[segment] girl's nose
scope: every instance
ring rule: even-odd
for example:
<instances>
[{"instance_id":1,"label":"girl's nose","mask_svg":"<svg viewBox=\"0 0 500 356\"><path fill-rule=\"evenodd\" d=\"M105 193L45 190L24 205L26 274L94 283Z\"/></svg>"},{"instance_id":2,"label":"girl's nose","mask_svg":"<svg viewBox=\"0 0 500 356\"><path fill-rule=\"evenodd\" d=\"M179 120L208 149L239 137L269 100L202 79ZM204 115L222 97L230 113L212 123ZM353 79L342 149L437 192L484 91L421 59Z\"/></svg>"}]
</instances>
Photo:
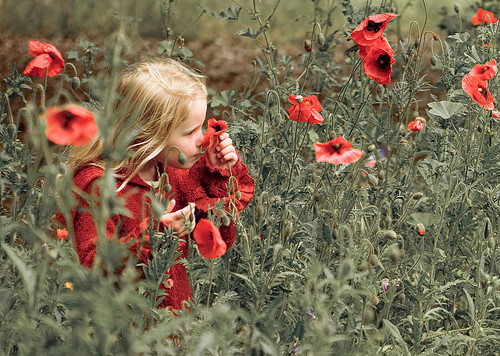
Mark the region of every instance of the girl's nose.
<instances>
[{"instance_id":1,"label":"girl's nose","mask_svg":"<svg viewBox=\"0 0 500 356\"><path fill-rule=\"evenodd\" d=\"M200 130L196 138L196 143L197 147L201 147L202 145L204 135L202 131Z\"/></svg>"}]
</instances>

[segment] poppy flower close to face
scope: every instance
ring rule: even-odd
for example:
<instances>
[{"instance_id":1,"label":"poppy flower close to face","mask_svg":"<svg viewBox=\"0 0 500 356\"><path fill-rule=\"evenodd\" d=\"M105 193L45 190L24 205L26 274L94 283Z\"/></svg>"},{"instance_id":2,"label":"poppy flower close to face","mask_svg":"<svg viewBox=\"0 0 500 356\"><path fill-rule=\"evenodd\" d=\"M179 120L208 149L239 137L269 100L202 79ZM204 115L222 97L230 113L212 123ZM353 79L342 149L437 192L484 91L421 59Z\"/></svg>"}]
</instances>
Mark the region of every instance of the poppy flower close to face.
<instances>
[{"instance_id":1,"label":"poppy flower close to face","mask_svg":"<svg viewBox=\"0 0 500 356\"><path fill-rule=\"evenodd\" d=\"M424 124L420 119L417 119L417 120L410 122L407 127L409 131L419 131L423 128Z\"/></svg>"},{"instance_id":2,"label":"poppy flower close to face","mask_svg":"<svg viewBox=\"0 0 500 356\"><path fill-rule=\"evenodd\" d=\"M390 76L392 72L392 65L396 60L393 58L394 52L387 41L379 41L370 49L363 61L363 69L366 75L381 85L390 84L391 80Z\"/></svg>"},{"instance_id":3,"label":"poppy flower close to face","mask_svg":"<svg viewBox=\"0 0 500 356\"><path fill-rule=\"evenodd\" d=\"M22 75L28 76L45 77L45 76L52 77L58 75L64 70L65 62L60 52L53 45L46 43L42 43L38 41L29 41L29 52L30 56L35 57L27 66Z\"/></svg>"},{"instance_id":4,"label":"poppy flower close to face","mask_svg":"<svg viewBox=\"0 0 500 356\"><path fill-rule=\"evenodd\" d=\"M212 118L208 120L208 126L203 138L202 147L205 148L209 148L212 144L215 138L224 132L228 127L228 125L223 121Z\"/></svg>"},{"instance_id":5,"label":"poppy flower close to face","mask_svg":"<svg viewBox=\"0 0 500 356\"><path fill-rule=\"evenodd\" d=\"M478 76L474 76L469 73L463 77L462 84L463 89L479 106L483 107L487 110L494 110L494 99L490 93L487 88L487 81L481 80Z\"/></svg>"},{"instance_id":6,"label":"poppy flower close to face","mask_svg":"<svg viewBox=\"0 0 500 356\"><path fill-rule=\"evenodd\" d=\"M59 145L69 145L80 146L85 144L93 139L97 132L97 127L93 113L86 109L77 105L69 105L61 107L50 107L45 114L47 124L46 135L49 140Z\"/></svg>"},{"instance_id":7,"label":"poppy flower close to face","mask_svg":"<svg viewBox=\"0 0 500 356\"><path fill-rule=\"evenodd\" d=\"M309 124L322 123L324 120L322 116L319 113L322 109L321 103L319 102L318 98L314 95L303 97L300 103L296 100L297 96L293 95L289 95L288 100L294 105L288 110L289 114L289 119L293 121L308 122Z\"/></svg>"},{"instance_id":8,"label":"poppy flower close to face","mask_svg":"<svg viewBox=\"0 0 500 356\"><path fill-rule=\"evenodd\" d=\"M374 45L376 41L382 37L384 32L387 27L389 21L398 15L391 13L386 13L382 14L372 15L368 17L355 28L351 34L351 38L359 45L364 46L370 46Z\"/></svg>"},{"instance_id":9,"label":"poppy flower close to face","mask_svg":"<svg viewBox=\"0 0 500 356\"><path fill-rule=\"evenodd\" d=\"M336 137L338 138L333 139L328 142L324 143L315 143L314 145L316 152L316 160L319 162L327 162L333 164L340 164L344 165L358 161L362 157L363 153L361 150L351 148L353 142L349 142L341 136Z\"/></svg>"},{"instance_id":10,"label":"poppy flower close to face","mask_svg":"<svg viewBox=\"0 0 500 356\"><path fill-rule=\"evenodd\" d=\"M469 73L472 76L476 77L481 80L485 80L486 81L492 79L495 75L497 71L496 60L494 59L483 65L475 65Z\"/></svg>"},{"instance_id":11,"label":"poppy flower close to face","mask_svg":"<svg viewBox=\"0 0 500 356\"><path fill-rule=\"evenodd\" d=\"M472 17L471 22L474 25L478 25L482 24L487 25L491 23L497 23L498 19L496 18L492 12L484 10L485 9L479 8L478 7L476 14Z\"/></svg>"},{"instance_id":12,"label":"poppy flower close to face","mask_svg":"<svg viewBox=\"0 0 500 356\"><path fill-rule=\"evenodd\" d=\"M220 231L217 228L209 219L203 218L198 221L195 228L193 232L193 237L197 244L199 252L204 258L211 259L217 258L225 254L227 247L225 241L221 237Z\"/></svg>"}]
</instances>

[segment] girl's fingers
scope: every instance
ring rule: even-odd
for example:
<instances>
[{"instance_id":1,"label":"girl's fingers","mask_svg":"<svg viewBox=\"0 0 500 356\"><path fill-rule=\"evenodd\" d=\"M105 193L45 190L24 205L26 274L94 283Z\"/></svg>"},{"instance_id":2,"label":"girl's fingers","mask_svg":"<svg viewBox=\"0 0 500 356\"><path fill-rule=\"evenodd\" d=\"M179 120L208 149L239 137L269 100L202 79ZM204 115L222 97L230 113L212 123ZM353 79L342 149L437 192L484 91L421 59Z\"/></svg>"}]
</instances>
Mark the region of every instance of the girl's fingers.
<instances>
[{"instance_id":1,"label":"girl's fingers","mask_svg":"<svg viewBox=\"0 0 500 356\"><path fill-rule=\"evenodd\" d=\"M228 154L235 151L234 147L232 146L228 146L230 147L226 147L220 151L219 152L220 157L226 156Z\"/></svg>"}]
</instances>

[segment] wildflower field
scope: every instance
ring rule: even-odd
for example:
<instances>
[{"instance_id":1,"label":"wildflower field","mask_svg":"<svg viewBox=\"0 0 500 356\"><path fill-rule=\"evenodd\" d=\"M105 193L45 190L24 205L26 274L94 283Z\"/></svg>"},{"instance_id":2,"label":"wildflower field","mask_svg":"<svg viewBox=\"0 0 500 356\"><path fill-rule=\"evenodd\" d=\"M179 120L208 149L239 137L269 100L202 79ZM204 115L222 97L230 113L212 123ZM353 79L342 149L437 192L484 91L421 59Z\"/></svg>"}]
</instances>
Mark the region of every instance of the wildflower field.
<instances>
[{"instance_id":1,"label":"wildflower field","mask_svg":"<svg viewBox=\"0 0 500 356\"><path fill-rule=\"evenodd\" d=\"M57 41L49 43L33 34L30 43L17 43L16 52L25 55L0 72L0 355L500 355L500 142L500 78L497 72L500 4L494 0L475 1L438 14L434 3L412 1L425 20L416 22L401 15L406 7L395 8L390 0L368 1L359 8L347 0L303 0L304 16L290 20L307 29L290 53L280 48L280 37L273 38L274 18L281 15L282 0L228 2L224 8L206 8L202 15L240 28L227 36L255 47L256 54L233 78L238 87L209 87L210 125L207 137L226 129L255 182L255 195L240 216L217 202L207 231L234 221L237 231L236 245L226 251L220 246L209 254L195 235L187 260L178 260L177 242L149 226L152 256L147 267L129 256L128 246L106 236L105 225L108 217L127 213L116 195L116 180L107 173L100 183L101 201L92 212L100 237L96 262L91 269L79 265L71 229L62 229L53 217L58 212L69 217L75 203L72 174L67 165L67 146L84 144L98 132L108 137L118 74L125 64L150 57L176 58L209 74L180 28L169 27L173 11L189 13L182 0L151 1L158 9L160 40L141 48L136 7L139 0L120 0L110 26L114 30L99 46L89 40L79 40L70 51L60 51ZM185 263L194 297L184 310L175 313L156 307L165 291L157 286L169 280L165 272L175 263ZM105 145L107 166L125 157L133 132L123 136L121 145ZM158 219L169 202L152 193L152 215ZM227 201L245 193L230 183ZM437 26L428 26L429 12Z\"/></svg>"}]
</instances>

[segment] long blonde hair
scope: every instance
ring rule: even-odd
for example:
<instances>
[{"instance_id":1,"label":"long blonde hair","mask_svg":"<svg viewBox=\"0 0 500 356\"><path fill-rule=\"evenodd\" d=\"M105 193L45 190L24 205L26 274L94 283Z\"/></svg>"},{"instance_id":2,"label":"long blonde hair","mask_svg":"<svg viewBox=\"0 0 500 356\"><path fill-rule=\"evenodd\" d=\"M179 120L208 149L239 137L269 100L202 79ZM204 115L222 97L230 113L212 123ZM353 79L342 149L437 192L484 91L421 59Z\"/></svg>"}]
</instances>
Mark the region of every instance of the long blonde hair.
<instances>
[{"instance_id":1,"label":"long blonde hair","mask_svg":"<svg viewBox=\"0 0 500 356\"><path fill-rule=\"evenodd\" d=\"M161 152L166 147L168 139L172 131L176 127L187 117L191 105L194 100L207 97L205 77L177 61L168 59L140 63L127 67L122 74L118 84L117 90L120 96L115 107L115 118L108 138L113 148L117 147L119 139L124 136L123 130L136 133L128 148L128 155L122 160L115 163L113 169L115 173L120 172L128 178L119 189L123 188L130 178L139 172L142 167ZM86 145L78 147L70 147L68 166L74 173L81 167L89 164L103 167L104 162L102 158L104 145L104 138L97 134L93 141Z\"/></svg>"}]
</instances>

